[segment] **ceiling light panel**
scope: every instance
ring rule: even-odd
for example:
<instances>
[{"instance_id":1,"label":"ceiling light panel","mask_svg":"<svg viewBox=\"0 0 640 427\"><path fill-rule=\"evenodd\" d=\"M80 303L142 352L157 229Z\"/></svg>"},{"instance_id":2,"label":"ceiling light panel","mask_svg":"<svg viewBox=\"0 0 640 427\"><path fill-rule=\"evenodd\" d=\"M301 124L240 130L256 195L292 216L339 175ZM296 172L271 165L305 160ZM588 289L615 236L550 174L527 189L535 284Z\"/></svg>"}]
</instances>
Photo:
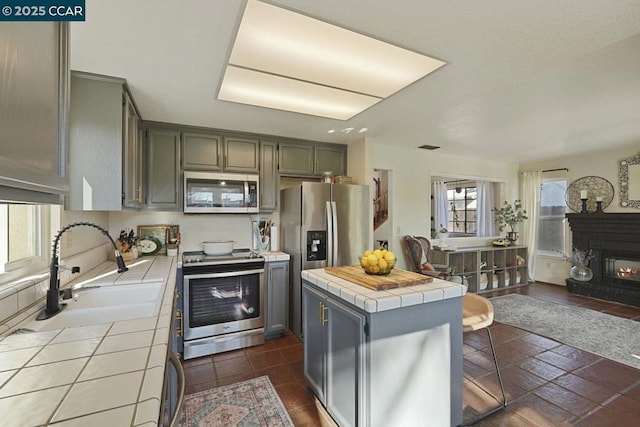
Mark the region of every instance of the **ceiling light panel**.
<instances>
[{"instance_id":1,"label":"ceiling light panel","mask_svg":"<svg viewBox=\"0 0 640 427\"><path fill-rule=\"evenodd\" d=\"M218 99L252 105L289 111L342 120L346 120L380 101L381 99L360 94L336 89L328 87L236 67L229 65L226 69L218 97Z\"/></svg>"},{"instance_id":2,"label":"ceiling light panel","mask_svg":"<svg viewBox=\"0 0 640 427\"><path fill-rule=\"evenodd\" d=\"M423 55L296 13L254 0L249 0L246 8L229 61L230 64L360 93L385 98L442 66L445 62Z\"/></svg>"}]
</instances>

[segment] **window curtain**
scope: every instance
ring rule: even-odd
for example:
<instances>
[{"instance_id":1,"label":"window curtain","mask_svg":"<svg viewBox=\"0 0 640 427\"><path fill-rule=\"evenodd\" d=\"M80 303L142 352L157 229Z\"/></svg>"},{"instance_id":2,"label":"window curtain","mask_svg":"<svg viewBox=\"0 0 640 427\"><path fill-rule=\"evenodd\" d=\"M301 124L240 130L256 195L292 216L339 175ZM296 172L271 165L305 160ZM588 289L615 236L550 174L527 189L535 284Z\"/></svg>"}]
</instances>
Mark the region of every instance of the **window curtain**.
<instances>
[{"instance_id":1,"label":"window curtain","mask_svg":"<svg viewBox=\"0 0 640 427\"><path fill-rule=\"evenodd\" d=\"M433 193L435 210L434 215L434 226L437 233L442 226L448 228L449 206L447 195L447 185L442 181L438 181L433 183Z\"/></svg>"},{"instance_id":2,"label":"window curtain","mask_svg":"<svg viewBox=\"0 0 640 427\"><path fill-rule=\"evenodd\" d=\"M520 191L522 207L526 210L528 219L523 222L523 228L520 238L521 244L528 246L528 262L529 280L533 282L535 275L535 263L537 247L537 235L540 201L541 179L539 170L538 171L523 172L521 176L520 187Z\"/></svg>"},{"instance_id":3,"label":"window curtain","mask_svg":"<svg viewBox=\"0 0 640 427\"><path fill-rule=\"evenodd\" d=\"M495 224L493 216L492 209L495 206L494 199L493 183L486 181L476 181L477 195L477 236L495 236Z\"/></svg>"}]
</instances>

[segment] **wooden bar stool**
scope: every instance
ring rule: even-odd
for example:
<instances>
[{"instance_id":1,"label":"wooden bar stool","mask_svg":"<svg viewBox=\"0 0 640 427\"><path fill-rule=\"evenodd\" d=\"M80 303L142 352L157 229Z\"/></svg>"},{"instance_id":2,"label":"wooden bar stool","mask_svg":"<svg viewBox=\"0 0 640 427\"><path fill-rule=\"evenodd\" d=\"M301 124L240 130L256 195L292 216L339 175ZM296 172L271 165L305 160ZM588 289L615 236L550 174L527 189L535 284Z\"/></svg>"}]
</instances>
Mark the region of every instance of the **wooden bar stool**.
<instances>
[{"instance_id":1,"label":"wooden bar stool","mask_svg":"<svg viewBox=\"0 0 640 427\"><path fill-rule=\"evenodd\" d=\"M483 328L487 331L493 358L502 394L502 401L474 381L468 378L467 379L493 398L499 403L499 405L464 425L472 425L501 410L507 406L507 402L502 379L489 326L493 323L494 311L491 303L488 299L476 294L470 293L466 293L463 297L463 332L477 331Z\"/></svg>"}]
</instances>

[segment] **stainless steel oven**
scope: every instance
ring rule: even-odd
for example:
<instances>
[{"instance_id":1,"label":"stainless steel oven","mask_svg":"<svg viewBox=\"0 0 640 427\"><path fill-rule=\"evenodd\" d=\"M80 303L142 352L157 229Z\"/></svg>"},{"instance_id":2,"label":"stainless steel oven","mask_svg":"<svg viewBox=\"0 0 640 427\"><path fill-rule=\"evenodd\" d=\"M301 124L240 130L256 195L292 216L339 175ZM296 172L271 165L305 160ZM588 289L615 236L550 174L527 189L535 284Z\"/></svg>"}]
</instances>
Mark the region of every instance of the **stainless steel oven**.
<instances>
[{"instance_id":1,"label":"stainless steel oven","mask_svg":"<svg viewBox=\"0 0 640 427\"><path fill-rule=\"evenodd\" d=\"M260 344L264 343L264 258L248 250L235 250L232 254L219 256L206 256L200 252L187 252L183 254L184 294L184 359L188 359Z\"/></svg>"}]
</instances>

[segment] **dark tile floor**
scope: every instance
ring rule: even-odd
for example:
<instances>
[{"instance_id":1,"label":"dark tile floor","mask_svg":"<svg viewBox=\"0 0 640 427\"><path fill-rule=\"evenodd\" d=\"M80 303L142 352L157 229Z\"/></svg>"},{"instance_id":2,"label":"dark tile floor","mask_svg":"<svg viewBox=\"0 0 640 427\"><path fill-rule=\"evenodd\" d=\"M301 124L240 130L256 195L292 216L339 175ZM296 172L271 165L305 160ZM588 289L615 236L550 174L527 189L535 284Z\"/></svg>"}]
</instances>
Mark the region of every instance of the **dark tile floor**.
<instances>
[{"instance_id":1,"label":"dark tile floor","mask_svg":"<svg viewBox=\"0 0 640 427\"><path fill-rule=\"evenodd\" d=\"M640 370L629 367L516 328L495 322L491 328L509 403L507 408L482 421L478 426L627 426L640 425ZM268 375L296 426L332 426L332 422L317 404L303 377L302 344L292 333L270 341L260 346L184 361L187 387L185 393L191 393L236 382L263 375ZM640 322L640 308L569 294L565 287L536 283L528 286L497 291L484 295L489 297L514 292L557 303L580 306ZM488 344L486 331L482 330L464 335L464 374L497 396L500 392ZM465 380L464 391L465 417L472 418L474 413L490 407L496 403L473 383Z\"/></svg>"}]
</instances>

